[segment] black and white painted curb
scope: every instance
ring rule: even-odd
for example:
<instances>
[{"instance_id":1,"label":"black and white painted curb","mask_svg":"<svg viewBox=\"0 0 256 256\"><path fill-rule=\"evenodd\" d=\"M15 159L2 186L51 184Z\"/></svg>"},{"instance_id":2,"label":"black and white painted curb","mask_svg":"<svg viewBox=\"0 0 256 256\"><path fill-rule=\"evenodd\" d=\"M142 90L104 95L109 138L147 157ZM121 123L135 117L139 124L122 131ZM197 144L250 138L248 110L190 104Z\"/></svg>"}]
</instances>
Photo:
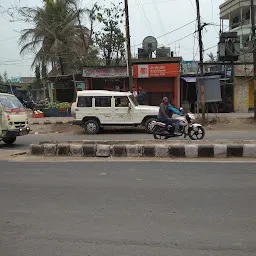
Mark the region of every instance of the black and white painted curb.
<instances>
[{"instance_id":1,"label":"black and white painted curb","mask_svg":"<svg viewBox=\"0 0 256 256\"><path fill-rule=\"evenodd\" d=\"M85 157L147 157L170 158L218 158L239 157L256 158L256 144L222 144L200 145L196 144L176 145L156 145L152 144L146 145L139 144L135 145L127 145L118 144L114 145L100 144L78 144L60 143L52 144L43 144L39 145L33 144L30 147L30 154L36 156L62 156Z\"/></svg>"},{"instance_id":2,"label":"black and white painted curb","mask_svg":"<svg viewBox=\"0 0 256 256\"><path fill-rule=\"evenodd\" d=\"M66 120L62 121L55 121L46 120L42 121L30 121L29 124L32 125L42 125L57 124L73 124L73 121L64 121Z\"/></svg>"}]
</instances>

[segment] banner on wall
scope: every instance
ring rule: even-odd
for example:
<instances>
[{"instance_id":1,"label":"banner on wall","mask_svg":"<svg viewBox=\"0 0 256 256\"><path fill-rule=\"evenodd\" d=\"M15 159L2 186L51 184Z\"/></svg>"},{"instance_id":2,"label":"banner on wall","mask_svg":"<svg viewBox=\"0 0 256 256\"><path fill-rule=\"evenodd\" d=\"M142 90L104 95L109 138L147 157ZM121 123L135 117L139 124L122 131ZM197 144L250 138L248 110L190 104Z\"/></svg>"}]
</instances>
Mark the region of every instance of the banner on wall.
<instances>
[{"instance_id":1,"label":"banner on wall","mask_svg":"<svg viewBox=\"0 0 256 256\"><path fill-rule=\"evenodd\" d=\"M83 77L92 78L124 78L128 77L127 69L126 67L122 67L104 68L99 68L87 67L83 69Z\"/></svg>"},{"instance_id":2,"label":"banner on wall","mask_svg":"<svg viewBox=\"0 0 256 256\"><path fill-rule=\"evenodd\" d=\"M163 77L175 77L179 75L180 71L180 65L177 63L169 63L167 64L145 64L135 65L134 68L134 77L137 78L144 78Z\"/></svg>"}]
</instances>

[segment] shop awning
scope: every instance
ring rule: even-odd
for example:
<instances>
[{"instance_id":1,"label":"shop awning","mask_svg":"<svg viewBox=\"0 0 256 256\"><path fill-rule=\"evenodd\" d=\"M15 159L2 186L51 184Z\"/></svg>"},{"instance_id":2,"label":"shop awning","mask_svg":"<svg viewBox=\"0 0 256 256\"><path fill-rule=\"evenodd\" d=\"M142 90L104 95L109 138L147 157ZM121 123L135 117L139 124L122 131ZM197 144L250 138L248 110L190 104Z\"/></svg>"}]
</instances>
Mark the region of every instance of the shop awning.
<instances>
[{"instance_id":1,"label":"shop awning","mask_svg":"<svg viewBox=\"0 0 256 256\"><path fill-rule=\"evenodd\" d=\"M182 79L188 83L196 83L196 77L181 77L181 79Z\"/></svg>"}]
</instances>

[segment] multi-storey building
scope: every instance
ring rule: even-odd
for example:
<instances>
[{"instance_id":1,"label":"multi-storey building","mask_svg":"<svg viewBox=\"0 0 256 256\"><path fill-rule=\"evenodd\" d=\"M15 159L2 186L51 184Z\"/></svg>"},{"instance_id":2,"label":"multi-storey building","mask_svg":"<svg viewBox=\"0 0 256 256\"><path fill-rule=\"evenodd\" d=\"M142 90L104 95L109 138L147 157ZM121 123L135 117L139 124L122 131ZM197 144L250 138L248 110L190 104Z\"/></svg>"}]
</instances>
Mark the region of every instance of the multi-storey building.
<instances>
[{"instance_id":1,"label":"multi-storey building","mask_svg":"<svg viewBox=\"0 0 256 256\"><path fill-rule=\"evenodd\" d=\"M256 19L256 13L252 14L251 11L251 0L225 0L223 4L220 5L220 18L222 22L224 28L225 28L225 24L228 20L228 30L231 32L237 32L238 38L240 45L240 52L239 61L242 63L249 63L253 61L252 54L253 49L252 38L252 32L251 15L254 15ZM235 68L234 100L234 107L235 111L242 112L246 112L254 107L254 82L253 65L246 64L244 65L236 65ZM254 0L255 9L256 11L256 0Z\"/></svg>"}]
</instances>

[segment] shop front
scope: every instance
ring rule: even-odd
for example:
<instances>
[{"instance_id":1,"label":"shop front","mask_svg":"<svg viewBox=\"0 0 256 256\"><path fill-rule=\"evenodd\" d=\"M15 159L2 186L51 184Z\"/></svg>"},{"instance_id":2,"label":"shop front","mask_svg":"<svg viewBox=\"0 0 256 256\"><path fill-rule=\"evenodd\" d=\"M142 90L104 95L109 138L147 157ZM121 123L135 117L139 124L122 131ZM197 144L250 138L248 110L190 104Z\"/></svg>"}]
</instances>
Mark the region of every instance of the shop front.
<instances>
[{"instance_id":1,"label":"shop front","mask_svg":"<svg viewBox=\"0 0 256 256\"><path fill-rule=\"evenodd\" d=\"M128 81L127 68L125 67L85 67L83 71L83 77L85 78L86 82L86 90L108 90L123 91L127 91L129 90L128 85Z\"/></svg>"},{"instance_id":2,"label":"shop front","mask_svg":"<svg viewBox=\"0 0 256 256\"><path fill-rule=\"evenodd\" d=\"M168 97L173 104L177 107L180 105L180 63L157 63L157 59L155 59L155 63L144 64L134 64L133 69L134 85L137 91L141 86L147 94L147 99L145 104L150 105L159 105L163 97Z\"/></svg>"}]
</instances>

